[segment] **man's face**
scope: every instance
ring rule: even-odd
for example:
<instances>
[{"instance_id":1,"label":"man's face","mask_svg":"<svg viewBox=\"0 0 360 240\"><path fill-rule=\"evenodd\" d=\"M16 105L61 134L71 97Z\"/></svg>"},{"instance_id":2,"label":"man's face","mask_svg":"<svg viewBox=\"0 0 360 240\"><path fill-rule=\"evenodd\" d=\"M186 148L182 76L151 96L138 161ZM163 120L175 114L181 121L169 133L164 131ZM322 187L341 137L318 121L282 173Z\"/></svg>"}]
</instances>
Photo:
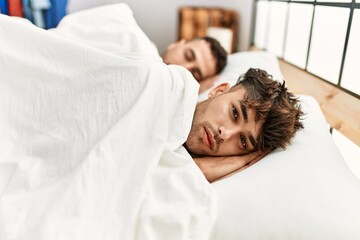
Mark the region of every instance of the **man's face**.
<instances>
[{"instance_id":1,"label":"man's face","mask_svg":"<svg viewBox=\"0 0 360 240\"><path fill-rule=\"evenodd\" d=\"M254 151L261 124L255 122L255 114L254 110L246 108L242 102L245 95L245 90L241 87L225 93L216 93L217 96L199 103L196 107L195 113L190 133L186 142L187 149L193 154L200 156L231 156L242 155Z\"/></svg>"},{"instance_id":2,"label":"man's face","mask_svg":"<svg viewBox=\"0 0 360 240\"><path fill-rule=\"evenodd\" d=\"M182 66L188 69L192 74L196 80L200 81L204 79L212 76L216 74L216 61L214 57L211 52L210 45L209 43L202 39L197 39L187 42L184 40L171 44L166 51L162 56L164 63L169 64L174 64Z\"/></svg>"}]
</instances>

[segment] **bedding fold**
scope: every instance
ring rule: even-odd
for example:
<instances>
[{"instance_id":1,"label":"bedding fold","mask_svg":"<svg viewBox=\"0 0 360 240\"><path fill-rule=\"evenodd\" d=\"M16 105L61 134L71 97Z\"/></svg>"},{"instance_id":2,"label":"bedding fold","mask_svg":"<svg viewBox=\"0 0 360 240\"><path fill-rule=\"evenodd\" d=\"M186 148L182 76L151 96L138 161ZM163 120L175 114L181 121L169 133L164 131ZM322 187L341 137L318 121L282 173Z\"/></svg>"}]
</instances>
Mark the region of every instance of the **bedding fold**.
<instances>
[{"instance_id":1,"label":"bedding fold","mask_svg":"<svg viewBox=\"0 0 360 240\"><path fill-rule=\"evenodd\" d=\"M83 10L65 16L56 27L48 30L63 37L77 41L104 51L118 55L125 53L140 53L154 58L154 60L162 61L156 46L147 36L138 25L129 6L124 3L116 3Z\"/></svg>"},{"instance_id":2,"label":"bedding fold","mask_svg":"<svg viewBox=\"0 0 360 240\"><path fill-rule=\"evenodd\" d=\"M187 152L181 147L190 129L197 98L198 85L189 72L180 67L166 65L145 54L113 54L38 28L23 20L0 15L0 97L1 101L0 116L0 239L47 239L170 239L207 239L210 234L216 213L214 192Z\"/></svg>"}]
</instances>

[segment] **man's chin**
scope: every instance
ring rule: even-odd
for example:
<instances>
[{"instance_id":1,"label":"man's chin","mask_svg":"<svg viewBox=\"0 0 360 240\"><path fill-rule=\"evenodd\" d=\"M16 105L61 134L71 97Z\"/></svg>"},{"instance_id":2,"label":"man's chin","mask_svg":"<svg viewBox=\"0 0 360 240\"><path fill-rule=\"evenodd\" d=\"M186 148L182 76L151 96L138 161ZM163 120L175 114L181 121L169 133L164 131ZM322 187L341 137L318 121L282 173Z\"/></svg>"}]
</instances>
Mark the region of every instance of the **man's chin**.
<instances>
[{"instance_id":1,"label":"man's chin","mask_svg":"<svg viewBox=\"0 0 360 240\"><path fill-rule=\"evenodd\" d=\"M212 156L213 154L202 149L195 148L190 144L189 146L186 142L184 145L185 148L189 153L192 157L199 157Z\"/></svg>"}]
</instances>

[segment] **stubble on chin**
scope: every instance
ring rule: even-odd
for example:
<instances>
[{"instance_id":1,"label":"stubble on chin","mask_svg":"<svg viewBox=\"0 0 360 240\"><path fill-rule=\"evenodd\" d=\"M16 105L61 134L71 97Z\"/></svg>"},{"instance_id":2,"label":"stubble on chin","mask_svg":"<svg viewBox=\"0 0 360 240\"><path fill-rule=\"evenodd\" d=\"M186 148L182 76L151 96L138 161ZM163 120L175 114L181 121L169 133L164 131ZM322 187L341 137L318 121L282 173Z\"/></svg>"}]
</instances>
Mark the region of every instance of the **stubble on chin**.
<instances>
[{"instance_id":1,"label":"stubble on chin","mask_svg":"<svg viewBox=\"0 0 360 240\"><path fill-rule=\"evenodd\" d=\"M205 147L201 137L201 130L204 126L205 123L204 114L208 105L212 99L210 99L199 103L198 104L195 110L194 116L191 128L189 135L184 145L190 153L190 154L195 155L201 156L202 155L208 155L207 152L201 147Z\"/></svg>"}]
</instances>

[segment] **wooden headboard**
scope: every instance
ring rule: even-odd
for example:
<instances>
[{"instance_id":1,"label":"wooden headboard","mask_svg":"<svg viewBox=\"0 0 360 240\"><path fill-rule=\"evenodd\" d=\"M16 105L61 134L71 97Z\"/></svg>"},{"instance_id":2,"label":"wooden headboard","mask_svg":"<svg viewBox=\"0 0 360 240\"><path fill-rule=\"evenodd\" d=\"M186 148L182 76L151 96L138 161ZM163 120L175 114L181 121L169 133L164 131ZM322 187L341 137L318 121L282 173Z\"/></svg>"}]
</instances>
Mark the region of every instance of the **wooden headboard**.
<instances>
[{"instance_id":1,"label":"wooden headboard","mask_svg":"<svg viewBox=\"0 0 360 240\"><path fill-rule=\"evenodd\" d=\"M231 47L229 53L233 53L237 50L239 17L237 12L235 10L217 7L184 6L179 8L178 13L178 24L179 22L178 31L178 40L182 39L189 40L198 37L202 37L206 35L208 27L218 27L222 28L229 29L232 33Z\"/></svg>"}]
</instances>

